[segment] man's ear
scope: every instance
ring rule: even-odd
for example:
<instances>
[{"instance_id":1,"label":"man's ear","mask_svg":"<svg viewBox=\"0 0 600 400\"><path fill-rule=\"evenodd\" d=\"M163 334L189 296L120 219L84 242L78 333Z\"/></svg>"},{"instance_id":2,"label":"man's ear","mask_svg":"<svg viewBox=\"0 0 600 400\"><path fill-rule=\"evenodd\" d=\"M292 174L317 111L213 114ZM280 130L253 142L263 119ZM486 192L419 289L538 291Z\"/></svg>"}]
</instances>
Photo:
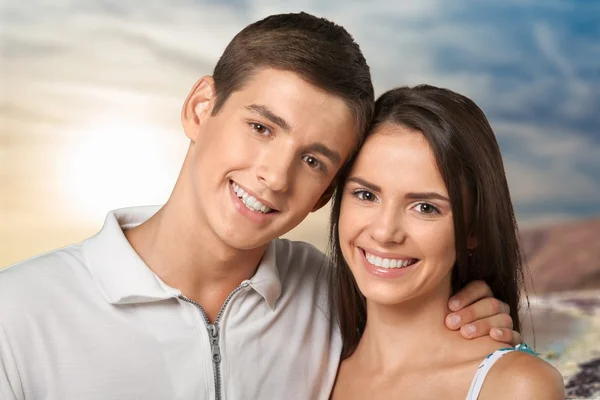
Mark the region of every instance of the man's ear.
<instances>
[{"instance_id":1,"label":"man's ear","mask_svg":"<svg viewBox=\"0 0 600 400\"><path fill-rule=\"evenodd\" d=\"M317 202L313 208L311 212L315 212L317 211L327 204L331 198L335 190L335 185L332 183L323 194Z\"/></svg>"},{"instance_id":2,"label":"man's ear","mask_svg":"<svg viewBox=\"0 0 600 400\"><path fill-rule=\"evenodd\" d=\"M184 103L181 114L182 124L186 135L192 142L196 141L199 129L206 119L211 115L214 104L215 94L214 81L211 76L204 76L195 83Z\"/></svg>"}]
</instances>

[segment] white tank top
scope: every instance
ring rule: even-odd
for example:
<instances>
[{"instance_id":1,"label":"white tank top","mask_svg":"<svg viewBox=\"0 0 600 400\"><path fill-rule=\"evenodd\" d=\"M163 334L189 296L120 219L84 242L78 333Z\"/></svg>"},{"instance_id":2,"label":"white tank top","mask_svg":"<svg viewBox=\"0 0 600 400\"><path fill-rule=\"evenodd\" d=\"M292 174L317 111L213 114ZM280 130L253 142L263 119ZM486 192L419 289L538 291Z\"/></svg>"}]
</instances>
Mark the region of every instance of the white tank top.
<instances>
[{"instance_id":1,"label":"white tank top","mask_svg":"<svg viewBox=\"0 0 600 400\"><path fill-rule=\"evenodd\" d=\"M507 348L498 350L491 354L482 361L479 366L476 373L466 398L466 400L477 400L478 398L485 379L489 371L496 362L498 360L506 354L507 354L518 349L514 348Z\"/></svg>"}]
</instances>

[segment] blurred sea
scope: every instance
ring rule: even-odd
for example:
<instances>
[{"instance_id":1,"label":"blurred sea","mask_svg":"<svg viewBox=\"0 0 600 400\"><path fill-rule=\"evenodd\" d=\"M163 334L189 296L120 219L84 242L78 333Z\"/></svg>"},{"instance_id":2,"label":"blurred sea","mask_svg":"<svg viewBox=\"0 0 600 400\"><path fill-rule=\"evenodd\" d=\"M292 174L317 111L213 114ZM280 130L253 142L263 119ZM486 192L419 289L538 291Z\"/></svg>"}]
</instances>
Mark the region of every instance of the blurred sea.
<instances>
[{"instance_id":1,"label":"blurred sea","mask_svg":"<svg viewBox=\"0 0 600 400\"><path fill-rule=\"evenodd\" d=\"M522 310L523 330L524 340L538 352L541 357L556 367L563 375L567 392L567 399L600 399L600 290L589 290L558 293L535 297L530 297L530 314L523 306Z\"/></svg>"}]
</instances>

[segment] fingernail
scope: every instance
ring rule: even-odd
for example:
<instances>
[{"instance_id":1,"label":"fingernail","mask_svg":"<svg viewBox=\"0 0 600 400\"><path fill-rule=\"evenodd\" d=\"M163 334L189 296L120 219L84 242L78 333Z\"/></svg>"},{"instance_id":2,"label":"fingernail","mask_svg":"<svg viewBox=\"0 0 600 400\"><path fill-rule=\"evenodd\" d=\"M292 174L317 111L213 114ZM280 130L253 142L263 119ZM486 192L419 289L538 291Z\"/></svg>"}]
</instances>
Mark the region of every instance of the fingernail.
<instances>
[{"instance_id":1,"label":"fingernail","mask_svg":"<svg viewBox=\"0 0 600 400\"><path fill-rule=\"evenodd\" d=\"M454 310L455 311L459 309L460 305L460 301L456 299L452 299L454 300L450 300L450 308Z\"/></svg>"},{"instance_id":2,"label":"fingernail","mask_svg":"<svg viewBox=\"0 0 600 400\"><path fill-rule=\"evenodd\" d=\"M504 332L500 329L494 329L495 333L498 337L501 337L503 333Z\"/></svg>"},{"instance_id":3,"label":"fingernail","mask_svg":"<svg viewBox=\"0 0 600 400\"><path fill-rule=\"evenodd\" d=\"M455 327L456 327L460 324L461 318L460 320L460 316L456 315L451 315L449 319L450 324Z\"/></svg>"},{"instance_id":4,"label":"fingernail","mask_svg":"<svg viewBox=\"0 0 600 400\"><path fill-rule=\"evenodd\" d=\"M468 325L464 327L466 328L465 329L466 333L471 334L475 333L476 329L476 326L474 325Z\"/></svg>"}]
</instances>

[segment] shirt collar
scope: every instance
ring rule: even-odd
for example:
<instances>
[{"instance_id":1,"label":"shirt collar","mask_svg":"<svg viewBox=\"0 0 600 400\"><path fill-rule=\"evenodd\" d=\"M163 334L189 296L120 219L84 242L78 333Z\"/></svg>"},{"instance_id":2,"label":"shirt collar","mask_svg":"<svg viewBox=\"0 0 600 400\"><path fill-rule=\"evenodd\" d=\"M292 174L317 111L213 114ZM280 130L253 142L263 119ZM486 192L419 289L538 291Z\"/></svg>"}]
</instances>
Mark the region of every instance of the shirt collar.
<instances>
[{"instance_id":1,"label":"shirt collar","mask_svg":"<svg viewBox=\"0 0 600 400\"><path fill-rule=\"evenodd\" d=\"M101 292L108 302L112 304L128 304L149 302L162 300L178 296L180 292L163 283L147 266L131 246L124 235L123 230L135 227L148 219L159 210L158 206L128 208L111 211L107 216L103 227L100 232L83 242L87 265Z\"/></svg>"},{"instance_id":2,"label":"shirt collar","mask_svg":"<svg viewBox=\"0 0 600 400\"><path fill-rule=\"evenodd\" d=\"M132 304L164 300L182 295L180 291L168 286L155 274L147 266L131 246L124 235L123 230L135 227L146 221L159 210L160 206L148 206L126 208L112 211L107 215L103 228L94 236L84 241L83 246L87 265L102 294L110 304ZM255 274L249 281L251 287L264 298L272 311L282 291L278 268L276 262L277 239L269 243Z\"/></svg>"},{"instance_id":3,"label":"shirt collar","mask_svg":"<svg viewBox=\"0 0 600 400\"><path fill-rule=\"evenodd\" d=\"M277 246L279 239L277 239L270 242L263 256L255 274L250 280L250 286L265 299L271 310L274 310L276 302L280 297L282 289L279 271L277 265Z\"/></svg>"}]
</instances>

